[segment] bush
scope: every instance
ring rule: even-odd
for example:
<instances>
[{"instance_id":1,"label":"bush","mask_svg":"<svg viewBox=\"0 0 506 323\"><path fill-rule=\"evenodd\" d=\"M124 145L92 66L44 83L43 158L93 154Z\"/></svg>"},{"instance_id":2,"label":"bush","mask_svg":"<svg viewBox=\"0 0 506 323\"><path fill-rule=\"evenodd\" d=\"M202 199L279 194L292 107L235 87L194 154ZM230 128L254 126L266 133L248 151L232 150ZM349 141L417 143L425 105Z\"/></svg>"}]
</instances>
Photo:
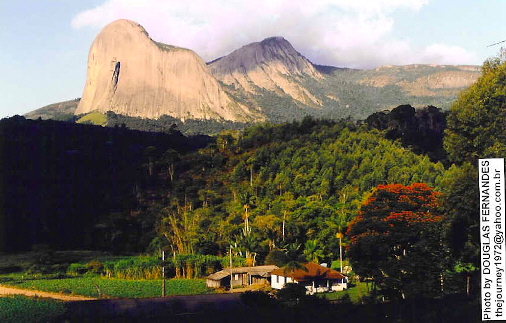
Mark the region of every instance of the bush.
<instances>
[{"instance_id":1,"label":"bush","mask_svg":"<svg viewBox=\"0 0 506 323\"><path fill-rule=\"evenodd\" d=\"M103 274L104 272L104 264L96 260L92 260L86 264L87 271L88 273L97 274Z\"/></svg>"},{"instance_id":2,"label":"bush","mask_svg":"<svg viewBox=\"0 0 506 323\"><path fill-rule=\"evenodd\" d=\"M273 250L269 252L269 253L265 259L264 263L267 265L271 265L269 264L275 265L279 267L283 267L288 261L288 258L285 252L281 250L277 249L273 249Z\"/></svg>"},{"instance_id":3,"label":"bush","mask_svg":"<svg viewBox=\"0 0 506 323\"><path fill-rule=\"evenodd\" d=\"M330 303L328 299L314 295L304 295L301 299L300 297L299 303L302 307L307 308L315 309L320 308L327 307Z\"/></svg>"},{"instance_id":4,"label":"bush","mask_svg":"<svg viewBox=\"0 0 506 323\"><path fill-rule=\"evenodd\" d=\"M299 303L299 300L305 297L306 295L306 288L302 285L295 283L287 283L277 294L277 296L278 300L286 304L287 305L291 306Z\"/></svg>"},{"instance_id":5,"label":"bush","mask_svg":"<svg viewBox=\"0 0 506 323\"><path fill-rule=\"evenodd\" d=\"M27 271L27 274L33 275L48 274L52 273L52 267L51 265L39 264L33 264L32 267L31 265Z\"/></svg>"},{"instance_id":6,"label":"bush","mask_svg":"<svg viewBox=\"0 0 506 323\"><path fill-rule=\"evenodd\" d=\"M113 275L118 278L127 279L155 279L161 277L161 262L159 259L150 257L140 257L138 258L121 260L115 263L113 271ZM107 272L111 269L109 264Z\"/></svg>"},{"instance_id":7,"label":"bush","mask_svg":"<svg viewBox=\"0 0 506 323\"><path fill-rule=\"evenodd\" d=\"M378 300L376 296L371 294L372 295L365 295L361 297L361 303L364 304L373 304L378 303Z\"/></svg>"},{"instance_id":8,"label":"bush","mask_svg":"<svg viewBox=\"0 0 506 323\"><path fill-rule=\"evenodd\" d=\"M114 272L115 262L111 261L108 261L104 263L104 274L109 278L111 278L114 274Z\"/></svg>"},{"instance_id":9,"label":"bush","mask_svg":"<svg viewBox=\"0 0 506 323\"><path fill-rule=\"evenodd\" d=\"M83 264L77 263L71 263L67 270L67 274L72 275L81 275L85 274L88 270L87 266Z\"/></svg>"},{"instance_id":10,"label":"bush","mask_svg":"<svg viewBox=\"0 0 506 323\"><path fill-rule=\"evenodd\" d=\"M342 304L351 304L352 302L350 295L347 293L345 293L345 294L338 298L338 302Z\"/></svg>"},{"instance_id":11,"label":"bush","mask_svg":"<svg viewBox=\"0 0 506 323\"><path fill-rule=\"evenodd\" d=\"M269 293L262 291L246 291L245 293L241 294L240 298L243 303L251 307L272 307L276 305L276 301Z\"/></svg>"}]
</instances>

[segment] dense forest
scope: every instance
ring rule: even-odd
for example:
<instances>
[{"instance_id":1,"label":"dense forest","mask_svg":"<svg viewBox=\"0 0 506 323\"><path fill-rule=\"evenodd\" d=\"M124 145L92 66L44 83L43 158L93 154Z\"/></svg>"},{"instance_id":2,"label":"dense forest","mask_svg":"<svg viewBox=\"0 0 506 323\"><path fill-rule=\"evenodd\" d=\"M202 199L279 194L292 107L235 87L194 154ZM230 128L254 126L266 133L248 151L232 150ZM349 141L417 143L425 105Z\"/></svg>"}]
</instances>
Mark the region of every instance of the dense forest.
<instances>
[{"instance_id":1,"label":"dense forest","mask_svg":"<svg viewBox=\"0 0 506 323\"><path fill-rule=\"evenodd\" d=\"M18 116L0 121L1 184L0 189L0 250L10 252L26 251L42 243L56 249L98 249L120 254L135 252L157 253L163 249L176 256L200 255L223 256L230 252L250 265L266 263L284 264L303 261L334 263L343 254L346 266L351 266L354 274L371 280L375 291L388 298L431 297L445 293L478 293L479 255L477 173L474 165L476 157L502 157L505 145L503 131L506 64L502 58L487 61L478 82L462 93L447 114L432 105L418 110L405 104L389 111L374 113L361 122L323 120L310 117L284 124L258 124L242 129L229 129L212 136L184 136L172 119L162 119L163 129L142 119L127 119L110 113L107 120L115 120L115 127L105 127L56 121L28 120ZM127 123L148 131L129 130Z\"/></svg>"},{"instance_id":2,"label":"dense forest","mask_svg":"<svg viewBox=\"0 0 506 323\"><path fill-rule=\"evenodd\" d=\"M349 223L359 215L361 206L376 186L392 183L403 185L421 182L439 190L448 179L442 162L434 162L426 155L434 149L407 144L417 137L417 129L425 129L423 118L402 120L397 112L414 108L402 106L380 116L381 122L370 122L379 118L372 116L363 124L347 121L316 120L310 117L282 125L267 124L257 125L241 131L226 131L214 137L185 137L174 126L163 132L145 132L119 127L104 127L54 121L32 120L17 117L1 120L0 129L7 140L3 140L2 189L2 250L11 252L27 250L43 243L55 249L88 248L111 251L115 253L154 252L164 249L176 255L196 254L222 256L231 251L235 256L244 258L247 265L273 262L281 264L289 260L275 258L283 250L290 250L297 259L331 263L339 258L341 247L347 247ZM436 148L441 144L440 140L433 143ZM420 116L430 107L417 112Z\"/></svg>"},{"instance_id":3,"label":"dense forest","mask_svg":"<svg viewBox=\"0 0 506 323\"><path fill-rule=\"evenodd\" d=\"M34 244L47 243L57 248L93 247L121 251L145 251L162 225L159 220L168 214L198 217L193 238L197 245L187 240L188 246L177 252L226 252L230 242L242 238L243 214L247 207L260 258L283 241L304 243L308 240L320 240L328 260L337 252L331 232L336 226L349 221L356 213L363 195L378 184L424 182L434 186L444 173L443 165L433 163L423 155L418 156L382 137L382 133L350 122L319 121L310 118L284 125L258 125L241 132L228 131L214 138L202 136L185 137L174 127L165 132L142 132L120 127L103 127L53 121L27 120L21 117L14 117L0 122L3 139L2 146L3 220L6 226L17 230L4 230L3 250L14 251L29 249ZM327 227L325 219L318 219L325 214L333 220L338 209L344 222ZM283 216L285 220L285 234L280 233ZM135 236L138 245L131 246L131 235Z\"/></svg>"},{"instance_id":4,"label":"dense forest","mask_svg":"<svg viewBox=\"0 0 506 323\"><path fill-rule=\"evenodd\" d=\"M205 146L210 138L204 137L186 137L177 131L169 133L154 133L135 131L120 127L110 128L47 120L28 120L19 116L0 120L0 153L1 157L0 172L0 250L14 252L28 249L37 244L48 244L56 248L82 248L95 246L95 236L98 221L113 213L133 209L137 202L135 196L141 194L144 188L150 186L149 179L143 174L143 170L151 159L160 157L169 148L185 153Z\"/></svg>"}]
</instances>

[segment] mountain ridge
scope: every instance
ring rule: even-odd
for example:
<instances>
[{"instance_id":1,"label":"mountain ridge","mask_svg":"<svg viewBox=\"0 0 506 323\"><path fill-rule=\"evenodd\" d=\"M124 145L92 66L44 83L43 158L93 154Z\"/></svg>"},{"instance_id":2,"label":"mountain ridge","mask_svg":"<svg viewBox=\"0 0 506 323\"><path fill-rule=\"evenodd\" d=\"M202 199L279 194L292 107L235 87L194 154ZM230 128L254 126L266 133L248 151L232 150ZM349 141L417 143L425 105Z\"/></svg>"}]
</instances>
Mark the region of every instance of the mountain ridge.
<instances>
[{"instance_id":1,"label":"mountain ridge","mask_svg":"<svg viewBox=\"0 0 506 323\"><path fill-rule=\"evenodd\" d=\"M165 115L181 119L223 120L245 122L260 122L264 121L281 122L301 118L306 115L331 118L349 117L364 118L372 113L404 104L419 106L433 105L445 109L455 100L459 92L474 82L481 73L478 66L432 65L416 64L401 66L383 66L368 70L319 65L311 62L296 50L284 37L276 36L242 46L228 54L206 63L192 50L162 43L152 40L144 28L135 22L122 19L109 24L98 34L90 49L88 64L88 75L82 98L75 113L79 114L97 111L104 113L108 111L129 116L155 119Z\"/></svg>"}]
</instances>

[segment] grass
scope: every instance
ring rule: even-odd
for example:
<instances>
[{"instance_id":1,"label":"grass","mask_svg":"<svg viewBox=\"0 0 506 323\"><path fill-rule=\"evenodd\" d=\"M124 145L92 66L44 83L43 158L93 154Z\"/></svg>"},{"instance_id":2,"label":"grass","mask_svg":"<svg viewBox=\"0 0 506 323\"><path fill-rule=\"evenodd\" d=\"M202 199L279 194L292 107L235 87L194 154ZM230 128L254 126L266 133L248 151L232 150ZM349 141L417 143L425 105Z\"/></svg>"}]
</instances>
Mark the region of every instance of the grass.
<instances>
[{"instance_id":1,"label":"grass","mask_svg":"<svg viewBox=\"0 0 506 323\"><path fill-rule=\"evenodd\" d=\"M6 276L0 281L3 285L26 289L94 297L98 297L98 286L103 297L120 298L132 298L155 297L161 296L162 280L129 280L102 278L97 276L91 277L60 278L58 279L51 278L41 279L20 279L19 275L13 276L14 275ZM206 287L205 279L170 279L166 281L166 295L184 295L213 293L213 290Z\"/></svg>"},{"instance_id":2,"label":"grass","mask_svg":"<svg viewBox=\"0 0 506 323\"><path fill-rule=\"evenodd\" d=\"M62 314L65 312L65 307L63 302L53 300L43 299L29 298L22 296L8 296L4 297L0 297L0 322L8 323L11 322L44 322L48 321L52 318Z\"/></svg>"},{"instance_id":3,"label":"grass","mask_svg":"<svg viewBox=\"0 0 506 323\"><path fill-rule=\"evenodd\" d=\"M104 126L107 125L107 117L106 115L96 111L95 111L85 115L79 119L78 118L77 123L90 123L96 125Z\"/></svg>"},{"instance_id":4,"label":"grass","mask_svg":"<svg viewBox=\"0 0 506 323\"><path fill-rule=\"evenodd\" d=\"M362 282L358 282L355 286L343 291L328 293L323 294L321 295L329 300L336 300L341 298L345 295L347 294L351 297L350 298L353 303L360 303L362 297L368 295L369 291L366 283Z\"/></svg>"}]
</instances>

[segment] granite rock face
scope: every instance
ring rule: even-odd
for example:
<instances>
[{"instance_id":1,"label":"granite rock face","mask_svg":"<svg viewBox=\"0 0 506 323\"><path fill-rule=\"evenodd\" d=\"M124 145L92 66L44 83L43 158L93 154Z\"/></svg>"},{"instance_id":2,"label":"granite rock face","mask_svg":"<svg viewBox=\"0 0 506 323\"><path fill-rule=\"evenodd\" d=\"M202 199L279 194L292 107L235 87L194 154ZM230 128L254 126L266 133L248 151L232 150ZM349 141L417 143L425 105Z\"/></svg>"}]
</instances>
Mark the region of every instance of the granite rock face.
<instances>
[{"instance_id":1,"label":"granite rock face","mask_svg":"<svg viewBox=\"0 0 506 323\"><path fill-rule=\"evenodd\" d=\"M118 20L106 26L95 39L91 47L88 58L87 80L81 100L75 113L80 114L95 111L103 112L112 111L119 114L148 118L158 118L163 114L182 119L209 119L239 121L264 120L263 116L260 112L236 102L226 93L220 84L211 74L206 64L197 54L190 50L155 42L149 36L142 26L130 20Z\"/></svg>"},{"instance_id":2,"label":"granite rock face","mask_svg":"<svg viewBox=\"0 0 506 323\"><path fill-rule=\"evenodd\" d=\"M153 41L141 25L129 20L118 20L108 25L98 34L91 47L88 59L88 73L84 93L74 114L112 111L118 114L146 118L158 118L165 114L182 120L189 119L220 120L244 122L260 122L264 121L285 122L308 115L320 117L365 118L372 112L390 109L402 104L417 106L435 105L446 110L460 91L476 81L481 73L479 66L424 65L384 66L369 70L363 70L315 65L294 49L288 41L281 37L272 37L246 45L227 55L206 64L196 53L190 50Z\"/></svg>"},{"instance_id":3,"label":"granite rock face","mask_svg":"<svg viewBox=\"0 0 506 323\"><path fill-rule=\"evenodd\" d=\"M306 89L302 83L304 78L308 78L322 81L323 77L306 58L296 51L288 41L281 37L270 37L262 41L246 45L228 55L214 61L209 64L211 72L215 77L224 83L251 94L256 94L263 89L282 95L287 95L300 102L310 106L320 106L322 102Z\"/></svg>"}]
</instances>

